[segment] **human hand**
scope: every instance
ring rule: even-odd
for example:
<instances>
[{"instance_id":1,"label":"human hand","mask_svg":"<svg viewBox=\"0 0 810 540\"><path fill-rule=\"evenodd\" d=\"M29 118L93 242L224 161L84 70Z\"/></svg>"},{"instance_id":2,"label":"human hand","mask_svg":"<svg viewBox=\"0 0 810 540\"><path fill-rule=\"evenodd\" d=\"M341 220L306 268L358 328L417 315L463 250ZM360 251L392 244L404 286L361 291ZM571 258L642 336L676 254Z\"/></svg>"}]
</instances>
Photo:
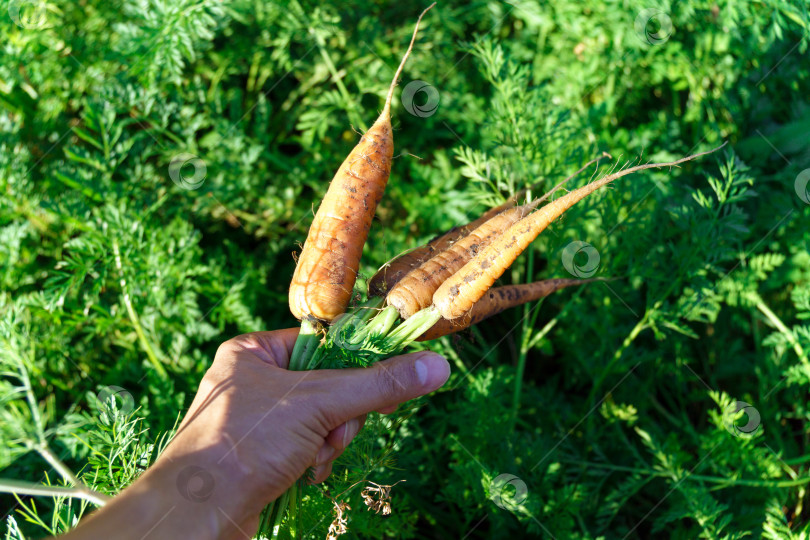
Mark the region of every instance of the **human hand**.
<instances>
[{"instance_id":1,"label":"human hand","mask_svg":"<svg viewBox=\"0 0 810 540\"><path fill-rule=\"evenodd\" d=\"M449 364L440 356L428 352L414 353L379 362L369 368L295 372L286 370L298 329L243 334L222 344L172 442L157 461L139 480L67 537L75 539L100 537L165 538L250 538L257 531L259 514L267 503L277 498L313 465L316 483L324 480L331 471L332 464L362 427L367 411L393 412L398 404L438 389L449 377ZM144 527L121 526L135 515Z\"/></svg>"}]
</instances>

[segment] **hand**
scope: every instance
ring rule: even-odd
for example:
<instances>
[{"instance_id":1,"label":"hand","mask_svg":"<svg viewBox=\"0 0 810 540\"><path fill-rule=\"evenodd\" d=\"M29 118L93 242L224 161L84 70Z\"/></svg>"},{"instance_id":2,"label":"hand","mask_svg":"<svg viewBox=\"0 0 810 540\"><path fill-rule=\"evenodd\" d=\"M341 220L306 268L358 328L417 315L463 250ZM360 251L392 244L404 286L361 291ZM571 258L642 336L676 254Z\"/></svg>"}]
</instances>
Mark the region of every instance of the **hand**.
<instances>
[{"instance_id":1,"label":"hand","mask_svg":"<svg viewBox=\"0 0 810 540\"><path fill-rule=\"evenodd\" d=\"M392 412L398 404L438 389L448 378L450 368L445 359L431 352L413 353L386 360L364 369L324 370L293 372L286 369L298 329L241 335L221 345L174 439L154 465L120 495L66 536L71 539L96 538L251 538L257 529L259 515L264 506L287 490L310 466L314 466L316 483L325 479L331 471L332 463L361 429L368 411Z\"/></svg>"}]
</instances>

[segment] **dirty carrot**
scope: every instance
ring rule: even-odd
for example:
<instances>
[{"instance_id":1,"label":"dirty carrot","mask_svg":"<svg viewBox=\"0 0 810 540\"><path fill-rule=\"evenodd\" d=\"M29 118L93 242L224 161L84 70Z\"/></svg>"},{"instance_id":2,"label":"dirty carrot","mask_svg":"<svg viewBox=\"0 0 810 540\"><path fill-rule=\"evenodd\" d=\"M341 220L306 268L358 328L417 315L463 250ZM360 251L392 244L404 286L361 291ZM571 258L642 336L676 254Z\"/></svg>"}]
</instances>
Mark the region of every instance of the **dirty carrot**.
<instances>
[{"instance_id":1,"label":"dirty carrot","mask_svg":"<svg viewBox=\"0 0 810 540\"><path fill-rule=\"evenodd\" d=\"M399 256L382 267L369 281L368 288L369 296L381 296L390 290L407 274L427 260L446 249L459 239L463 237L498 213L498 212L489 211L477 219L465 225L454 227L446 232L437 236L426 244L409 251Z\"/></svg>"},{"instance_id":2,"label":"dirty carrot","mask_svg":"<svg viewBox=\"0 0 810 540\"><path fill-rule=\"evenodd\" d=\"M538 182L508 198L504 203L490 209L474 221L461 226L454 227L446 232L437 236L428 243L407 252L386 263L368 282L368 290L369 296L381 296L392 290L407 274L428 260L445 250L496 215L512 207L531 190L537 189ZM602 155L589 161L579 169L557 184L552 190L533 202L535 205L549 197L568 182L594 163L605 157L611 157L606 152Z\"/></svg>"},{"instance_id":3,"label":"dirty carrot","mask_svg":"<svg viewBox=\"0 0 810 540\"><path fill-rule=\"evenodd\" d=\"M553 190L525 205L514 208L510 207L523 196L520 192L499 206L491 209L462 229L468 231L466 235L457 239L446 247L405 274L390 290L386 298L387 304L396 307L402 318L406 319L418 311L431 305L434 293L443 282L461 268L480 251L502 234L509 227L528 214L568 180L581 172L588 166L600 158L591 161L568 178L557 184ZM442 244L438 244L432 247L436 250Z\"/></svg>"},{"instance_id":4,"label":"dirty carrot","mask_svg":"<svg viewBox=\"0 0 810 540\"><path fill-rule=\"evenodd\" d=\"M550 190L540 197L531 202L535 206L549 198L571 180L580 174L592 165L602 159L613 157L608 153L603 151L601 155L590 160L577 170L561 181ZM526 188L523 188L500 205L489 210L483 217L487 215L494 215L507 208L513 206L530 192L538 189L543 180L533 184Z\"/></svg>"},{"instance_id":5,"label":"dirty carrot","mask_svg":"<svg viewBox=\"0 0 810 540\"><path fill-rule=\"evenodd\" d=\"M525 207L517 207L503 211L487 220L468 234L406 274L390 291L386 297L386 302L398 310L402 318L406 319L418 311L431 305L434 293L445 280L451 276L486 246L501 235L513 224L517 222L531 210Z\"/></svg>"},{"instance_id":6,"label":"dirty carrot","mask_svg":"<svg viewBox=\"0 0 810 540\"><path fill-rule=\"evenodd\" d=\"M414 44L421 19L435 3L423 11L417 20L409 46L391 82L383 109L378 118L343 162L331 183L314 218L295 270L289 290L289 304L292 314L299 319L314 319L330 321L344 312L350 301L364 245L378 204L382 197L389 177L393 152L393 139L390 112L393 95L398 79Z\"/></svg>"},{"instance_id":7,"label":"dirty carrot","mask_svg":"<svg viewBox=\"0 0 810 540\"><path fill-rule=\"evenodd\" d=\"M722 146L709 151L689 156L673 162L640 165L613 173L565 195L530 214L513 225L499 238L492 242L462 268L442 284L434 293L433 302L443 318L451 320L463 316L486 292L492 285L537 236L550 224L576 203L595 191L619 178L641 170L678 165L716 151Z\"/></svg>"},{"instance_id":8,"label":"dirty carrot","mask_svg":"<svg viewBox=\"0 0 810 540\"><path fill-rule=\"evenodd\" d=\"M428 341L463 330L503 311L510 308L543 298L561 289L572 286L580 285L596 281L595 279L548 279L527 284L509 285L491 289L473 305L472 309L463 316L453 320L441 319L420 337L416 341Z\"/></svg>"}]
</instances>

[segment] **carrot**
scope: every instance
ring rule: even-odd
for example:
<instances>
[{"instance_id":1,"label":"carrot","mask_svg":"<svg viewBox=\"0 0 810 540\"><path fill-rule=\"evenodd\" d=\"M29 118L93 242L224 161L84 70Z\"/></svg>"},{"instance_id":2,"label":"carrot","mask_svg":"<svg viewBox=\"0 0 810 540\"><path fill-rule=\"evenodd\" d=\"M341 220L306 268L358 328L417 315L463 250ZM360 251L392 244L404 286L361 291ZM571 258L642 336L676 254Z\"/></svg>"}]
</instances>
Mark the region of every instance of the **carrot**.
<instances>
[{"instance_id":1,"label":"carrot","mask_svg":"<svg viewBox=\"0 0 810 540\"><path fill-rule=\"evenodd\" d=\"M599 158L597 158L557 185L553 190L525 205L514 208L509 207L522 197L523 192L516 194L500 206L492 208L476 220L461 229L468 231L466 235L449 244L447 248L431 257L403 276L390 290L386 298L388 304L396 307L402 318L406 319L418 311L431 305L434 293L442 283L468 262L482 249L502 234L510 226L525 216L558 189L567 181ZM438 243L431 247L436 250L443 245Z\"/></svg>"},{"instance_id":2,"label":"carrot","mask_svg":"<svg viewBox=\"0 0 810 540\"><path fill-rule=\"evenodd\" d=\"M548 198L561 188L569 181L583 172L587 168L594 163L598 163L600 159L613 157L608 153L603 151L600 156L589 161L576 171L558 183L549 191L537 199L533 200L531 204L537 205ZM487 212L487 214L493 215L501 211L514 205L528 193L539 188L542 180L522 189L508 199L503 203Z\"/></svg>"},{"instance_id":3,"label":"carrot","mask_svg":"<svg viewBox=\"0 0 810 540\"><path fill-rule=\"evenodd\" d=\"M392 289L404 276L432 257L448 248L459 239L467 235L499 212L501 208L496 206L497 210L493 208L477 219L463 226L456 226L444 233L437 236L425 245L418 247L403 254L383 266L369 281L368 288L369 296L381 296Z\"/></svg>"},{"instance_id":4,"label":"carrot","mask_svg":"<svg viewBox=\"0 0 810 540\"><path fill-rule=\"evenodd\" d=\"M433 302L443 318L451 320L463 316L486 292L492 285L537 236L550 224L576 203L595 191L619 178L641 170L676 165L716 151L719 147L713 150L689 156L673 162L638 165L606 176L581 188L573 191L546 205L512 225L502 236L491 243L474 258L441 285L434 293Z\"/></svg>"},{"instance_id":5,"label":"carrot","mask_svg":"<svg viewBox=\"0 0 810 540\"><path fill-rule=\"evenodd\" d=\"M368 282L368 290L369 296L381 296L392 290L405 276L426 261L445 250L496 215L512 207L530 190L536 189L538 182L508 198L504 203L489 210L477 219L465 225L454 227L448 231L437 236L425 245L418 247L399 256L382 267ZM537 204L550 196L570 180L581 173L589 166L603 157L611 157L606 152L599 157L591 160L578 170L560 182L550 191L532 203Z\"/></svg>"},{"instance_id":6,"label":"carrot","mask_svg":"<svg viewBox=\"0 0 810 540\"><path fill-rule=\"evenodd\" d=\"M504 211L492 217L486 221L443 251L437 254L406 274L389 292L386 298L387 304L395 307L405 320L418 311L431 305L434 293L445 280L451 276L482 249L502 234L506 229L526 215L531 209L526 207L516 207Z\"/></svg>"},{"instance_id":7,"label":"carrot","mask_svg":"<svg viewBox=\"0 0 810 540\"><path fill-rule=\"evenodd\" d=\"M527 303L547 296L563 288L579 285L595 281L594 279L583 280L577 279L549 279L531 283L498 287L491 289L480 299L473 306L468 312L461 317L453 320L441 319L420 337L416 341L428 341L463 330L507 309Z\"/></svg>"},{"instance_id":8,"label":"carrot","mask_svg":"<svg viewBox=\"0 0 810 540\"><path fill-rule=\"evenodd\" d=\"M382 197L389 177L393 152L393 141L390 114L391 104L397 81L413 47L421 19L435 3L422 12L416 23L410 43L390 85L383 109L378 118L343 162L331 183L314 218L294 273L289 290L289 303L292 314L299 319L313 318L329 322L344 312L350 301L362 253L377 206Z\"/></svg>"}]
</instances>

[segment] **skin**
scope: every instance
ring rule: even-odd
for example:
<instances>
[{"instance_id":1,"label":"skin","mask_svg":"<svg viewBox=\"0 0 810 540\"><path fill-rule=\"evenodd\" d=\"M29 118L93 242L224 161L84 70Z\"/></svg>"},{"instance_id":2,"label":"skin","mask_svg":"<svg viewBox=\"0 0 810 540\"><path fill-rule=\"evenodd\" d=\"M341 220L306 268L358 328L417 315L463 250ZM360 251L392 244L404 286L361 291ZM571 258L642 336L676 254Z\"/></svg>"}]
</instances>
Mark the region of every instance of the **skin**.
<instances>
[{"instance_id":1,"label":"skin","mask_svg":"<svg viewBox=\"0 0 810 540\"><path fill-rule=\"evenodd\" d=\"M258 528L260 512L267 503L276 499L313 465L316 483L328 478L333 463L359 431L369 411L393 412L398 404L438 389L447 379L451 368L445 359L433 353L413 353L383 361L370 368L298 372L286 370L298 329L241 335L221 345L174 439L152 467L109 503L80 522L79 526L62 538L73 540L108 538L131 540L193 538L197 540L229 540L252 538Z\"/></svg>"}]
</instances>

